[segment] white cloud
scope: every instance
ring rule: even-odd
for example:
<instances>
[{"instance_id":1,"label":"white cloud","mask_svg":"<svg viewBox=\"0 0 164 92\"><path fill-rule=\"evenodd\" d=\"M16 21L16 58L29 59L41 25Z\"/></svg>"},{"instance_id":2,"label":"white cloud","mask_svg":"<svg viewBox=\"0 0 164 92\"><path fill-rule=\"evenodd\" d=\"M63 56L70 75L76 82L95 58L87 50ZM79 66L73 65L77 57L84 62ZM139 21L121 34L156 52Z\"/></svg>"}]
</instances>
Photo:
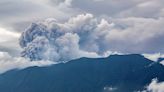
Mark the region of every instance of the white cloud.
<instances>
[{"instance_id":1,"label":"white cloud","mask_svg":"<svg viewBox=\"0 0 164 92\"><path fill-rule=\"evenodd\" d=\"M4 27L10 28L14 28L16 32L17 31L22 31L28 24L29 23L33 21L37 21L41 19L52 17L53 17L59 20L63 20L66 19L80 11L73 10L75 9L68 6L72 5L71 4L71 0L60 1L60 3L54 4L52 4L51 0L34 0L36 1L30 0L20 0L22 1L16 0L1 0L0 3L0 9L1 15L0 13L1 20L0 25L2 25Z\"/></svg>"},{"instance_id":2,"label":"white cloud","mask_svg":"<svg viewBox=\"0 0 164 92\"><path fill-rule=\"evenodd\" d=\"M71 6L72 4L72 0L65 0L64 3L66 6Z\"/></svg>"},{"instance_id":3,"label":"white cloud","mask_svg":"<svg viewBox=\"0 0 164 92\"><path fill-rule=\"evenodd\" d=\"M81 50L79 47L79 41L80 39L78 35L76 34L66 33L66 34L62 36L57 39L56 38L56 43L59 48L58 47L59 52L58 52L63 60L67 60L68 61L74 59L76 59L82 57L91 57L95 58L93 57L98 57L97 53L93 52L89 52Z\"/></svg>"},{"instance_id":4,"label":"white cloud","mask_svg":"<svg viewBox=\"0 0 164 92\"><path fill-rule=\"evenodd\" d=\"M123 17L129 17L129 16L133 17L131 16L136 17L142 17L153 18L157 18L162 17L161 13L163 12L161 11L164 7L163 4L163 0L148 0L150 1L144 0L140 0L143 2L137 3L136 4L136 5L130 8L120 12L121 13L117 15ZM134 0L136 1L138 0Z\"/></svg>"},{"instance_id":5,"label":"white cloud","mask_svg":"<svg viewBox=\"0 0 164 92\"><path fill-rule=\"evenodd\" d=\"M117 88L115 87L110 87L106 86L108 87L104 87L103 92L112 92L117 90Z\"/></svg>"},{"instance_id":6,"label":"white cloud","mask_svg":"<svg viewBox=\"0 0 164 92\"><path fill-rule=\"evenodd\" d=\"M30 61L24 58L20 57L13 57L6 52L0 52L0 73L3 73L10 70L15 69L22 69L33 66L37 66L41 67L42 66L46 66L51 65L56 63L49 61L37 61L33 62L35 61Z\"/></svg>"},{"instance_id":7,"label":"white cloud","mask_svg":"<svg viewBox=\"0 0 164 92\"><path fill-rule=\"evenodd\" d=\"M153 79L151 83L145 88L147 89L141 92L164 92L164 82L159 82L159 84L157 79Z\"/></svg>"},{"instance_id":8,"label":"white cloud","mask_svg":"<svg viewBox=\"0 0 164 92\"><path fill-rule=\"evenodd\" d=\"M109 35L106 36L106 38L110 44L111 51L112 50L117 50L122 52L135 53L156 53L158 52L163 53L163 49L162 47L164 46L163 42L161 38L164 36L164 33L163 28L164 30L163 22L164 18L155 19L151 18L138 18L133 17L129 18L115 18L111 20L115 23L115 28L113 29L108 32ZM121 45L122 43L123 45L123 46Z\"/></svg>"},{"instance_id":9,"label":"white cloud","mask_svg":"<svg viewBox=\"0 0 164 92\"><path fill-rule=\"evenodd\" d=\"M144 54L142 55L149 59L153 61L157 62L159 58L164 58L164 55L159 53L155 53L157 54Z\"/></svg>"},{"instance_id":10,"label":"white cloud","mask_svg":"<svg viewBox=\"0 0 164 92\"><path fill-rule=\"evenodd\" d=\"M158 53L154 53L156 54L142 54L144 57L155 62L159 62L160 64L164 65L164 60L160 61L157 61L161 58L164 58L164 54Z\"/></svg>"},{"instance_id":11,"label":"white cloud","mask_svg":"<svg viewBox=\"0 0 164 92\"><path fill-rule=\"evenodd\" d=\"M164 64L164 60L160 62L163 66Z\"/></svg>"},{"instance_id":12,"label":"white cloud","mask_svg":"<svg viewBox=\"0 0 164 92\"><path fill-rule=\"evenodd\" d=\"M21 34L17 32L13 32L8 30L1 27L0 28L0 51L6 51L11 53L15 55L19 53L20 53L21 48L20 48L18 40Z\"/></svg>"},{"instance_id":13,"label":"white cloud","mask_svg":"<svg viewBox=\"0 0 164 92\"><path fill-rule=\"evenodd\" d=\"M20 33L12 32L7 30L3 28L0 28L0 38L1 36L0 42L2 42L10 40L14 38L19 38L20 37Z\"/></svg>"}]
</instances>

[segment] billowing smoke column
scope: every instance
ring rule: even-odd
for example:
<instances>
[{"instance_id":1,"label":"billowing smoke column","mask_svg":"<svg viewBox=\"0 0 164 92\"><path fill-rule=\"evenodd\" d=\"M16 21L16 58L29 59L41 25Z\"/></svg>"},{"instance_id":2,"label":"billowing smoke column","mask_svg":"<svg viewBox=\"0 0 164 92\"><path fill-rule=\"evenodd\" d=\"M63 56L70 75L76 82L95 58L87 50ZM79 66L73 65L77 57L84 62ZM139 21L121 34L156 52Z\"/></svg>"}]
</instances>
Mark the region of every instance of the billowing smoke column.
<instances>
[{"instance_id":1,"label":"billowing smoke column","mask_svg":"<svg viewBox=\"0 0 164 92\"><path fill-rule=\"evenodd\" d=\"M98 57L104 54L107 49L105 49L106 43L106 39L105 37L108 32L113 26L114 25L107 22L107 21L103 19L99 21L98 19L94 18L92 14L81 14L83 15L79 15L76 17L70 18L67 22L63 23L59 23L54 19L47 19L43 21L36 23L32 23L22 34L20 40L20 45L23 49L22 53L20 54L24 57L29 58L32 60L42 60L61 61L67 61L78 58L83 57Z\"/></svg>"}]
</instances>

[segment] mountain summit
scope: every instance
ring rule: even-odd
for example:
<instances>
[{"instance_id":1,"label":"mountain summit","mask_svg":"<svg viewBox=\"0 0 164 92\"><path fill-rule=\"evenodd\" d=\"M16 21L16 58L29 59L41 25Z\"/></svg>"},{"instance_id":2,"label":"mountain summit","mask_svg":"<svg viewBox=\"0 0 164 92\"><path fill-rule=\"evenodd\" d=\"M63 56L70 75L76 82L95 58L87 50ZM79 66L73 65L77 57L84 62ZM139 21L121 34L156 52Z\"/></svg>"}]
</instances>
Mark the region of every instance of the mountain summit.
<instances>
[{"instance_id":1,"label":"mountain summit","mask_svg":"<svg viewBox=\"0 0 164 92\"><path fill-rule=\"evenodd\" d=\"M150 83L152 79L156 78L160 81L164 81L164 66L158 63L159 62L156 63L143 57L142 55L134 54L130 55L112 55L106 58L82 58L70 61L71 62L58 64L46 67L31 67L26 69L20 70L13 70L0 75L0 92L130 92L142 90Z\"/></svg>"}]
</instances>

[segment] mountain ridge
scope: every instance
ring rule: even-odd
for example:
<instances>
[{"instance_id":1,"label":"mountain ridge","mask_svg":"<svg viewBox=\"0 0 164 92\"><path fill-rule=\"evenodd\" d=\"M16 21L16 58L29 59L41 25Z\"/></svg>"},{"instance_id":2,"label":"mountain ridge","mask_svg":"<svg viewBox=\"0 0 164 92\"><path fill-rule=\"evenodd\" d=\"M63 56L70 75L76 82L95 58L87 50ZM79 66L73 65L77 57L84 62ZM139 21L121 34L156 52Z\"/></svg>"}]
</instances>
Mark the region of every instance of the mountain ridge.
<instances>
[{"instance_id":1,"label":"mountain ridge","mask_svg":"<svg viewBox=\"0 0 164 92\"><path fill-rule=\"evenodd\" d=\"M145 86L149 84L150 83L152 79L156 78L160 81L164 81L164 66L158 63L159 62L155 63L141 55L136 54L133 54L129 55L112 55L106 58L86 58L84 57L79 59L73 60L67 63L56 64L54 65L43 67L32 67L21 70L12 70L0 75L0 91L3 92L131 92L141 90L143 90ZM116 88L115 90L111 91L104 90L105 87L112 87Z\"/></svg>"}]
</instances>

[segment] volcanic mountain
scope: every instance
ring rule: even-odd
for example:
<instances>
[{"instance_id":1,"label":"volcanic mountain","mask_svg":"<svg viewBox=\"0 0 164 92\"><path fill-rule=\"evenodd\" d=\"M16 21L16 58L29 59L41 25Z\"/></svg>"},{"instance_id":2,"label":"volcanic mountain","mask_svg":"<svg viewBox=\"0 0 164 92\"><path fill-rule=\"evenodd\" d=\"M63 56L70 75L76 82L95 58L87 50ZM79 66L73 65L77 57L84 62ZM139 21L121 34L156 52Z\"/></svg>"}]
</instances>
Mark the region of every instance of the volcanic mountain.
<instances>
[{"instance_id":1,"label":"volcanic mountain","mask_svg":"<svg viewBox=\"0 0 164 92\"><path fill-rule=\"evenodd\" d=\"M44 67L31 67L21 70L12 70L0 75L0 92L130 92L142 90L150 83L152 79L156 78L160 81L158 82L164 81L164 66L162 65L158 62L154 62L150 60L145 58L144 56L136 54L133 54L129 55L112 55L106 58L82 58L74 60L72 60L66 63L55 64L50 66Z\"/></svg>"}]
</instances>

